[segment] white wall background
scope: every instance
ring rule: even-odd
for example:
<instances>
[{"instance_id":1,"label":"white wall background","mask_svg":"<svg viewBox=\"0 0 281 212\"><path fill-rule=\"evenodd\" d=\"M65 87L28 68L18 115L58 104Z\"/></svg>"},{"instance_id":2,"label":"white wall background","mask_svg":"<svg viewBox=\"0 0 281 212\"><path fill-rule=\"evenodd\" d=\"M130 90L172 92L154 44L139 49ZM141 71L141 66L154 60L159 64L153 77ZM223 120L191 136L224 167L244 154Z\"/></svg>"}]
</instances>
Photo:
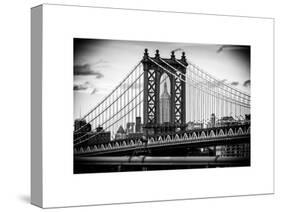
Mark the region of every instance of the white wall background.
<instances>
[{"instance_id":1,"label":"white wall background","mask_svg":"<svg viewBox=\"0 0 281 212\"><path fill-rule=\"evenodd\" d=\"M208 1L198 0L191 1L183 0L164 1L148 0L98 0L94 1L88 0L71 0L49 1L31 0L27 1L17 0L11 0L7 1L2 1L0 5L0 56L1 60L0 73L0 82L1 98L0 109L1 119L0 123L1 135L0 139L1 145L0 159L1 163L0 184L0 211L38 211L39 209L29 204L30 182L30 7L43 3L77 4L103 6L129 8L185 11L189 12L251 16L275 17L276 59L275 69L276 91L276 136L275 140L276 156L276 195L240 197L207 199L151 203L120 205L116 205L97 207L83 207L64 209L50 209L57 211L67 210L72 211L130 211L244 211L280 211L277 206L281 206L280 179L280 146L279 142L281 134L279 129L281 120L280 113L280 94L281 86L280 79L280 61L276 58L280 58L280 46L281 30L280 23L281 19L280 6L278 6L278 1L270 0L256 1L234 0L229 1L217 0Z\"/></svg>"}]
</instances>

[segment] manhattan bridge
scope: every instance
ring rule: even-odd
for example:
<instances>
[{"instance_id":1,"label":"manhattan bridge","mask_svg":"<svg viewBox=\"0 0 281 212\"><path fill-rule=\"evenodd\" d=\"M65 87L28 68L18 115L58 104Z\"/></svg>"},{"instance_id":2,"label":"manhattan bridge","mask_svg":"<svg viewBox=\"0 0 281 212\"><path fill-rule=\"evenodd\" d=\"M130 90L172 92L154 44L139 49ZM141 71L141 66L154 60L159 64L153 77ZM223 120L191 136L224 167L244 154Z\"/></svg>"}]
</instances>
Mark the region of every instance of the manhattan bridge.
<instances>
[{"instance_id":1,"label":"manhattan bridge","mask_svg":"<svg viewBox=\"0 0 281 212\"><path fill-rule=\"evenodd\" d=\"M80 119L75 120L74 127L74 173L123 171L156 170L191 168L250 166L250 95L235 88L211 75L186 58L185 52L182 52L181 58L176 58L175 52L171 52L170 58L162 58L158 49L154 56L150 56L146 48L143 57L119 84L98 104Z\"/></svg>"}]
</instances>

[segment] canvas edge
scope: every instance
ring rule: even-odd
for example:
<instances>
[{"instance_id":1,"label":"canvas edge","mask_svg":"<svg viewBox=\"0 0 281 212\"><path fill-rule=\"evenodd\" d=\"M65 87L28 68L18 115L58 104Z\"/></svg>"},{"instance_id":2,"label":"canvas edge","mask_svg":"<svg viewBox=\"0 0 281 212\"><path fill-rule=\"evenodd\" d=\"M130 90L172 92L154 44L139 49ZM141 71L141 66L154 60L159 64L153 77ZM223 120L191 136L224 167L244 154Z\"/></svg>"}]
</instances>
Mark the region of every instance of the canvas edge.
<instances>
[{"instance_id":1,"label":"canvas edge","mask_svg":"<svg viewBox=\"0 0 281 212\"><path fill-rule=\"evenodd\" d=\"M42 150L42 65L43 27L43 5L36 6L38 7L31 8L31 200L30 198L31 204L41 207L43 207L43 183Z\"/></svg>"}]
</instances>

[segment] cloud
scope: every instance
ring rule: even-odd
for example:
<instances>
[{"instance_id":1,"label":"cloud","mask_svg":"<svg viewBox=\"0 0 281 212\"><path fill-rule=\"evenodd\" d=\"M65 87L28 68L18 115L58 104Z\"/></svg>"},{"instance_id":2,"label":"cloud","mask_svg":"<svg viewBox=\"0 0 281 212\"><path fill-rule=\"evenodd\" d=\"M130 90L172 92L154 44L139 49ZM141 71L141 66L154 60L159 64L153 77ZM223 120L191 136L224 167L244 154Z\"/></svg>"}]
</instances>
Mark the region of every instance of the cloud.
<instances>
[{"instance_id":1,"label":"cloud","mask_svg":"<svg viewBox=\"0 0 281 212\"><path fill-rule=\"evenodd\" d=\"M98 79L103 77L103 74L98 71L92 69L92 66L89 64L86 64L82 65L75 65L74 68L74 75L92 75L96 76L97 80Z\"/></svg>"},{"instance_id":2,"label":"cloud","mask_svg":"<svg viewBox=\"0 0 281 212\"><path fill-rule=\"evenodd\" d=\"M246 80L243 84L244 87L250 87L251 83L251 81L250 80Z\"/></svg>"},{"instance_id":3,"label":"cloud","mask_svg":"<svg viewBox=\"0 0 281 212\"><path fill-rule=\"evenodd\" d=\"M233 45L221 45L216 51L217 53L221 53L223 51L227 51L225 50L230 51L249 51L249 46L245 46Z\"/></svg>"},{"instance_id":4,"label":"cloud","mask_svg":"<svg viewBox=\"0 0 281 212\"><path fill-rule=\"evenodd\" d=\"M91 95L97 92L98 91L96 87L95 89L91 83L87 81L87 82L82 83L78 84L79 83L74 83L73 90L77 92L86 93L91 94Z\"/></svg>"},{"instance_id":5,"label":"cloud","mask_svg":"<svg viewBox=\"0 0 281 212\"><path fill-rule=\"evenodd\" d=\"M218 53L222 52L224 48L223 44L222 46L221 46L215 51Z\"/></svg>"},{"instance_id":6,"label":"cloud","mask_svg":"<svg viewBox=\"0 0 281 212\"><path fill-rule=\"evenodd\" d=\"M230 85L235 86L239 85L239 83L240 82L234 81L230 83Z\"/></svg>"},{"instance_id":7,"label":"cloud","mask_svg":"<svg viewBox=\"0 0 281 212\"><path fill-rule=\"evenodd\" d=\"M90 94L92 95L96 93L98 90L97 88L94 88L91 92Z\"/></svg>"},{"instance_id":8,"label":"cloud","mask_svg":"<svg viewBox=\"0 0 281 212\"><path fill-rule=\"evenodd\" d=\"M89 88L88 83L87 81L86 83L82 84L74 84L73 89L74 90L78 91L81 90L87 90Z\"/></svg>"},{"instance_id":9,"label":"cloud","mask_svg":"<svg viewBox=\"0 0 281 212\"><path fill-rule=\"evenodd\" d=\"M92 62L92 66L97 67L95 68L99 67L100 68L105 67L109 67L109 66L108 62L102 59L101 59L97 61L93 63Z\"/></svg>"}]
</instances>

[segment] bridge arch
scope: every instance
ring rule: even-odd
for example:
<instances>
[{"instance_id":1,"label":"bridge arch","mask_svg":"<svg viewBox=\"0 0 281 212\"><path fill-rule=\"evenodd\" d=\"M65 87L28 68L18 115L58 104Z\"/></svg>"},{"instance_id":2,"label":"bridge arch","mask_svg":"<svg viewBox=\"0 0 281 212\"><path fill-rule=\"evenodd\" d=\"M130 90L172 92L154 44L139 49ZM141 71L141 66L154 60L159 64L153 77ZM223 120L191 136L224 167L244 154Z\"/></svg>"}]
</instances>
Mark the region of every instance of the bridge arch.
<instances>
[{"instance_id":1,"label":"bridge arch","mask_svg":"<svg viewBox=\"0 0 281 212\"><path fill-rule=\"evenodd\" d=\"M244 133L241 127L240 126L237 132L237 135L241 135L244 134Z\"/></svg>"},{"instance_id":2,"label":"bridge arch","mask_svg":"<svg viewBox=\"0 0 281 212\"><path fill-rule=\"evenodd\" d=\"M169 142L171 141L171 138L169 134L166 138L166 141Z\"/></svg>"},{"instance_id":3,"label":"bridge arch","mask_svg":"<svg viewBox=\"0 0 281 212\"><path fill-rule=\"evenodd\" d=\"M142 141L139 139L138 138L137 143L138 145L142 145Z\"/></svg>"},{"instance_id":4,"label":"bridge arch","mask_svg":"<svg viewBox=\"0 0 281 212\"><path fill-rule=\"evenodd\" d=\"M216 136L213 130L211 130L209 134L209 137L215 137Z\"/></svg>"},{"instance_id":5,"label":"bridge arch","mask_svg":"<svg viewBox=\"0 0 281 212\"><path fill-rule=\"evenodd\" d=\"M231 136L235 135L234 134L233 129L231 127L228 131L228 135Z\"/></svg>"},{"instance_id":6,"label":"bridge arch","mask_svg":"<svg viewBox=\"0 0 281 212\"><path fill-rule=\"evenodd\" d=\"M192 134L192 138L195 139L197 139L197 135L194 131Z\"/></svg>"},{"instance_id":7,"label":"bridge arch","mask_svg":"<svg viewBox=\"0 0 281 212\"><path fill-rule=\"evenodd\" d=\"M221 128L219 131L219 136L224 136L224 132Z\"/></svg>"},{"instance_id":8,"label":"bridge arch","mask_svg":"<svg viewBox=\"0 0 281 212\"><path fill-rule=\"evenodd\" d=\"M202 138L206 138L206 135L204 131L202 131L201 136Z\"/></svg>"},{"instance_id":9,"label":"bridge arch","mask_svg":"<svg viewBox=\"0 0 281 212\"><path fill-rule=\"evenodd\" d=\"M154 143L154 138L152 137L148 139L148 143L151 144L149 143Z\"/></svg>"}]
</instances>

